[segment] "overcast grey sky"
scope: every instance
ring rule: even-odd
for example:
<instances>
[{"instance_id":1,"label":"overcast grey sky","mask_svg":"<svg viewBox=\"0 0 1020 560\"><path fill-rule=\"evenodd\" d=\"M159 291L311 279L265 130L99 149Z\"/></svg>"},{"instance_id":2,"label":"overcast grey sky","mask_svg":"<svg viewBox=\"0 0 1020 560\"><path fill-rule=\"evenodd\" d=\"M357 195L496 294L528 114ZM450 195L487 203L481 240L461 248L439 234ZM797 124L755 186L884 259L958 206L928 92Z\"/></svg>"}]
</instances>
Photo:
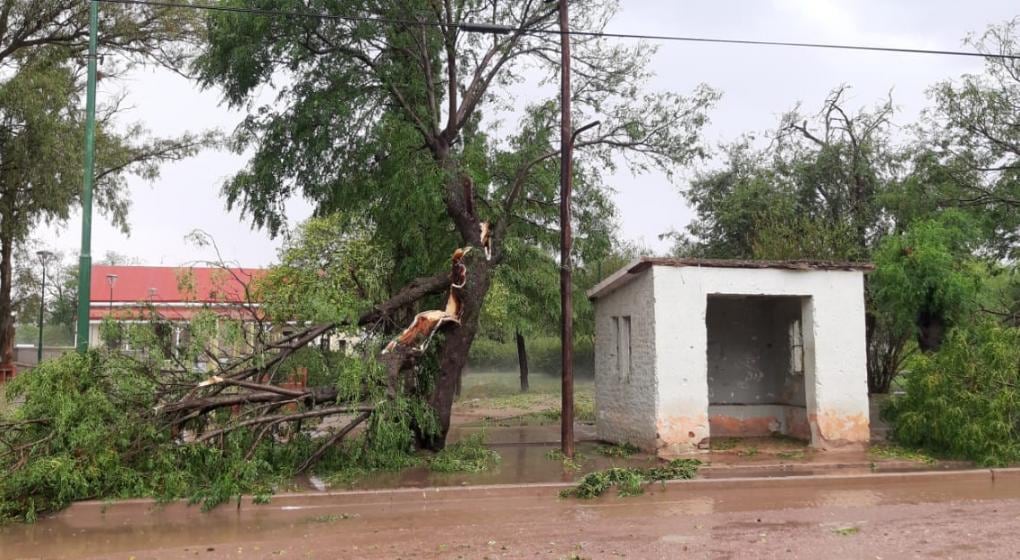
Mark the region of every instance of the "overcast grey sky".
<instances>
[{"instance_id":1,"label":"overcast grey sky","mask_svg":"<svg viewBox=\"0 0 1020 560\"><path fill-rule=\"evenodd\" d=\"M909 124L927 104L926 89L937 81L981 70L982 61L975 58L679 43L663 43L656 57L653 89L687 92L702 81L723 92L723 98L713 110L705 138L711 146L730 141L745 132L771 129L780 114L802 101L806 110L815 110L832 88L842 83L852 85L851 106L873 106L891 90L899 124ZM843 43L956 50L966 35L1020 15L1017 0L739 0L708 2L681 0L624 0L622 12L610 25L610 31L770 40ZM251 229L238 212L227 212L219 189L225 179L241 167L245 159L226 152L206 152L192 159L166 166L157 182L131 180L131 236L125 236L100 215L94 218L93 255L98 259L108 250L136 257L146 264L174 266L212 257L208 249L197 249L184 241L186 233L203 228L216 239L225 257L246 266L264 266L274 261L279 242ZM143 122L155 135L169 135L215 127L230 131L243 116L220 105L217 91L201 91L184 79L166 71L143 70L110 87L127 88L131 110L122 120ZM606 181L615 189L622 235L661 252L669 247L656 237L667 230L682 228L692 216L677 188L657 173L634 177L625 170ZM37 239L72 256L77 255L81 222L77 214L64 229L43 228ZM302 200L289 203L289 217L294 224L308 216L312 208ZM113 91L100 87L100 97Z\"/></svg>"}]
</instances>

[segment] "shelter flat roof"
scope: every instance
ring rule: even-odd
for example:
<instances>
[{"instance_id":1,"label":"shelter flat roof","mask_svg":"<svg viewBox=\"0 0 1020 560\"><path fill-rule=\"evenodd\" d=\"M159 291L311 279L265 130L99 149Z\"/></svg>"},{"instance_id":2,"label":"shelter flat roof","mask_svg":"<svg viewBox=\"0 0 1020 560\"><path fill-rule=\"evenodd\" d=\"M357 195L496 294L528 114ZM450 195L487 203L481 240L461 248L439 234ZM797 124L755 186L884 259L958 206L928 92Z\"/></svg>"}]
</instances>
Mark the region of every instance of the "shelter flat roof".
<instances>
[{"instance_id":1,"label":"shelter flat roof","mask_svg":"<svg viewBox=\"0 0 1020 560\"><path fill-rule=\"evenodd\" d=\"M874 269L873 265L869 263L810 260L740 260L718 259L640 257L604 279L586 293L590 299L597 299L615 290L629 282L638 275L655 266L708 268L763 269L775 269L795 271L857 271L866 272Z\"/></svg>"}]
</instances>

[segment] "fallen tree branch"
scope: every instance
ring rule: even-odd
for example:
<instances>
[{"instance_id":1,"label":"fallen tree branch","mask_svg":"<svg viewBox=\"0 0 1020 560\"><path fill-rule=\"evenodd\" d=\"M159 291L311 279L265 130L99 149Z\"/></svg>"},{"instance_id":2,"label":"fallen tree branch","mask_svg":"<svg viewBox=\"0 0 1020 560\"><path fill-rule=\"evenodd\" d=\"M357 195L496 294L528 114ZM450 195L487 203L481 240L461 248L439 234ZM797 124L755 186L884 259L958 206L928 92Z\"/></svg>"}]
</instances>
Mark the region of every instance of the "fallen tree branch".
<instances>
[{"instance_id":1,"label":"fallen tree branch","mask_svg":"<svg viewBox=\"0 0 1020 560\"><path fill-rule=\"evenodd\" d=\"M171 414L179 412L197 411L202 414L221 408L237 405L280 402L295 400L313 399L318 402L334 401L338 393L335 388L326 387L310 389L295 397L267 391L193 398L165 405L158 411L164 414Z\"/></svg>"},{"instance_id":2,"label":"fallen tree branch","mask_svg":"<svg viewBox=\"0 0 1020 560\"><path fill-rule=\"evenodd\" d=\"M356 417L342 429L335 434L329 437L325 443L321 446L299 466L295 473L299 474L304 472L310 467L331 447L348 434L358 425L370 416L371 411L364 411Z\"/></svg>"},{"instance_id":3,"label":"fallen tree branch","mask_svg":"<svg viewBox=\"0 0 1020 560\"><path fill-rule=\"evenodd\" d=\"M371 413L376 407L365 405L361 406L341 406L311 410L305 412L262 416L233 424L224 428L203 434L194 441L203 442L218 436L223 435L244 427L263 424L275 424L331 415L357 412L364 413Z\"/></svg>"}]
</instances>

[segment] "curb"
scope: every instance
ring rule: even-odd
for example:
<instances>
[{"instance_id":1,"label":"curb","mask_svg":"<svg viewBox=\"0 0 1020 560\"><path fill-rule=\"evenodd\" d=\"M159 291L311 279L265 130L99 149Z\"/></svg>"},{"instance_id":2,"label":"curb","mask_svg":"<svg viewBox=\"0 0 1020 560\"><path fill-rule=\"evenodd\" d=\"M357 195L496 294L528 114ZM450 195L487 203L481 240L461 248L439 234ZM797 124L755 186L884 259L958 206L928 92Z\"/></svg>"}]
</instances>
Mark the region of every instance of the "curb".
<instances>
[{"instance_id":1,"label":"curb","mask_svg":"<svg viewBox=\"0 0 1020 560\"><path fill-rule=\"evenodd\" d=\"M335 506L419 500L424 504L446 501L459 501L498 497L531 497L554 496L562 489L573 487L573 483L551 482L542 483L379 489L339 491L285 493L274 495L268 505L253 504L251 496L244 496L237 504L236 511L283 510L312 506L320 502ZM1005 468L874 473L862 474L813 474L777 477L700 478L668 481L651 486L660 490L655 494L680 494L686 489L702 491L716 489L732 489L736 486L748 489L781 488L838 484L843 489L857 489L885 481L898 481L904 484L942 482L946 484L987 481L996 484L1020 484L1020 468ZM162 504L152 499L130 499L117 501L90 500L75 503L58 515L76 516L93 514L97 510L106 515L143 515L152 510L175 505L187 505L186 499ZM231 502L214 509L211 513L234 510Z\"/></svg>"}]
</instances>

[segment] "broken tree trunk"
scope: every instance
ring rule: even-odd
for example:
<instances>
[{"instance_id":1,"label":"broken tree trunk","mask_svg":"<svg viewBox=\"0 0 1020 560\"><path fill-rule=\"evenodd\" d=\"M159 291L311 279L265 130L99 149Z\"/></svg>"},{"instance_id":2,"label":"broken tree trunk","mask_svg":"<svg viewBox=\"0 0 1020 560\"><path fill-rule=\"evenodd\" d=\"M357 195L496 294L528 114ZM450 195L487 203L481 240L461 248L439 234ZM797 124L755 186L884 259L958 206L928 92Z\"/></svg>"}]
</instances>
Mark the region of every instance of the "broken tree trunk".
<instances>
[{"instance_id":1,"label":"broken tree trunk","mask_svg":"<svg viewBox=\"0 0 1020 560\"><path fill-rule=\"evenodd\" d=\"M448 331L439 352L439 371L435 380L432 393L427 401L436 413L439 426L439 433L420 439L419 445L429 450L441 450L445 445L446 434L448 433L457 382L467 362L469 350L478 329L478 322L482 305L491 280L491 264L480 255L470 262L470 280L462 291L462 313L460 325Z\"/></svg>"},{"instance_id":2,"label":"broken tree trunk","mask_svg":"<svg viewBox=\"0 0 1020 560\"><path fill-rule=\"evenodd\" d=\"M516 343L520 374L520 390L523 394L529 391L529 370L525 339L518 328L515 333Z\"/></svg>"}]
</instances>

